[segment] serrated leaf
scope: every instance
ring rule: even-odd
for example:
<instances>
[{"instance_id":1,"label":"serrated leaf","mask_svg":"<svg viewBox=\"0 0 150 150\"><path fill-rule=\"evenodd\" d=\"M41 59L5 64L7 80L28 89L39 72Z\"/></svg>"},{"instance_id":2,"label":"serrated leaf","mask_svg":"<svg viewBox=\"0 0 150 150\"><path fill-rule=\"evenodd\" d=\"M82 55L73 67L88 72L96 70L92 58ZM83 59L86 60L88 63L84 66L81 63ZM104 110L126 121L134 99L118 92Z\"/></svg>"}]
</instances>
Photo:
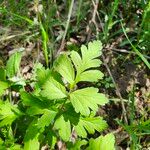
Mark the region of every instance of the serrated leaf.
<instances>
[{"instance_id":1,"label":"serrated leaf","mask_svg":"<svg viewBox=\"0 0 150 150\"><path fill-rule=\"evenodd\" d=\"M90 134L94 134L95 132L95 130L99 132L105 129L106 129L107 125L106 121L103 120L102 117L89 117L87 118L80 118L79 122L75 127L74 125L75 130L77 133L77 135L82 137L85 138L87 137L87 132Z\"/></svg>"},{"instance_id":2,"label":"serrated leaf","mask_svg":"<svg viewBox=\"0 0 150 150\"><path fill-rule=\"evenodd\" d=\"M86 71L80 74L79 78L77 82L82 81L96 82L100 79L102 79L104 75L101 71L97 70L90 70Z\"/></svg>"},{"instance_id":3,"label":"serrated leaf","mask_svg":"<svg viewBox=\"0 0 150 150\"><path fill-rule=\"evenodd\" d=\"M82 63L82 61L80 55L75 51L71 51L71 55L70 56L73 62L73 64L74 64L78 74L79 72L80 74L82 67L81 69Z\"/></svg>"},{"instance_id":4,"label":"serrated leaf","mask_svg":"<svg viewBox=\"0 0 150 150\"><path fill-rule=\"evenodd\" d=\"M57 72L58 71L62 76L68 83L73 84L75 78L75 74L73 66L68 56L66 55L68 54L61 54L57 60L56 61L54 65Z\"/></svg>"},{"instance_id":5,"label":"serrated leaf","mask_svg":"<svg viewBox=\"0 0 150 150\"><path fill-rule=\"evenodd\" d=\"M103 105L108 102L108 100L105 96L104 94L98 93L98 89L97 88L89 87L91 88L86 88L78 90L75 91L70 94L70 100L76 112L79 113L79 112L83 115L88 116L90 113L90 109L94 111L95 113L98 109L98 105Z\"/></svg>"},{"instance_id":6,"label":"serrated leaf","mask_svg":"<svg viewBox=\"0 0 150 150\"><path fill-rule=\"evenodd\" d=\"M94 82L103 77L103 75L100 71L96 70L88 70L87 72L87 69L98 67L100 66L101 62L97 57L99 57L101 55L102 43L99 41L93 41L88 44L88 47L87 47L84 45L81 46L81 50L82 58L80 56L77 52L73 51L71 53L71 59L77 71L76 77L75 79L75 83L77 83L81 81L85 81Z\"/></svg>"},{"instance_id":7,"label":"serrated leaf","mask_svg":"<svg viewBox=\"0 0 150 150\"><path fill-rule=\"evenodd\" d=\"M106 134L108 135L97 137L99 138L94 139L90 139L89 146L87 149L88 150L115 150L115 138L113 134Z\"/></svg>"},{"instance_id":8,"label":"serrated leaf","mask_svg":"<svg viewBox=\"0 0 150 150\"><path fill-rule=\"evenodd\" d=\"M21 59L22 55L22 53L21 52L17 52L13 54L12 54L7 62L6 67L6 73L9 78L14 77L17 73L19 69Z\"/></svg>"},{"instance_id":9,"label":"serrated leaf","mask_svg":"<svg viewBox=\"0 0 150 150\"><path fill-rule=\"evenodd\" d=\"M94 60L101 55L102 51L101 53L102 45L103 44L99 41L92 41L94 42L89 42L88 47L88 48L84 45L81 46L82 59L83 67L82 66L83 70L85 70L92 67L99 67L96 65L98 65L97 63L98 61L96 61L96 64ZM99 66L101 62L99 60L99 64Z\"/></svg>"},{"instance_id":10,"label":"serrated leaf","mask_svg":"<svg viewBox=\"0 0 150 150\"><path fill-rule=\"evenodd\" d=\"M60 137L65 141L69 141L69 140L71 136L71 128L70 121L69 120L65 120L63 116L61 116L55 121L54 128L58 130Z\"/></svg>"},{"instance_id":11,"label":"serrated leaf","mask_svg":"<svg viewBox=\"0 0 150 150\"><path fill-rule=\"evenodd\" d=\"M43 91L42 89L41 94L43 97L46 97L51 100L57 99L61 99L67 97L67 93L65 87L61 84L55 80L53 79L55 78L51 77L44 83L43 87Z\"/></svg>"},{"instance_id":12,"label":"serrated leaf","mask_svg":"<svg viewBox=\"0 0 150 150\"><path fill-rule=\"evenodd\" d=\"M7 125L11 125L13 121L19 117L20 116L24 114L17 108L17 105L13 105L11 104L7 101L3 102L1 102L0 105L0 127Z\"/></svg>"},{"instance_id":13,"label":"serrated leaf","mask_svg":"<svg viewBox=\"0 0 150 150\"><path fill-rule=\"evenodd\" d=\"M0 97L4 92L9 86L10 85L6 82L2 81L0 81Z\"/></svg>"}]
</instances>

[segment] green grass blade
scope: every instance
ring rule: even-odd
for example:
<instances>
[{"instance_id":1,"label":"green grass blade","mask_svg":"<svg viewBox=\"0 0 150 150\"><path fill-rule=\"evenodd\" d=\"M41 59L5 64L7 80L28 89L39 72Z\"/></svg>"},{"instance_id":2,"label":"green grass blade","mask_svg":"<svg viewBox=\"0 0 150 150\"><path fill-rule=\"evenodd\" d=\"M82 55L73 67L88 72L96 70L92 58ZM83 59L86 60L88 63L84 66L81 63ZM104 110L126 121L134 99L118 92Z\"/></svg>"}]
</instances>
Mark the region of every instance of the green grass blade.
<instances>
[{"instance_id":1,"label":"green grass blade","mask_svg":"<svg viewBox=\"0 0 150 150\"><path fill-rule=\"evenodd\" d=\"M47 45L48 41L48 36L42 24L41 22L40 25L40 26L42 37L43 50L42 48L45 59L46 65L48 68L48 49Z\"/></svg>"},{"instance_id":2,"label":"green grass blade","mask_svg":"<svg viewBox=\"0 0 150 150\"><path fill-rule=\"evenodd\" d=\"M150 64L141 52L134 46L130 40L127 35L124 27L123 26L122 22L121 21L121 26L125 36L126 36L126 37L132 48L135 52L141 59L150 70Z\"/></svg>"}]
</instances>

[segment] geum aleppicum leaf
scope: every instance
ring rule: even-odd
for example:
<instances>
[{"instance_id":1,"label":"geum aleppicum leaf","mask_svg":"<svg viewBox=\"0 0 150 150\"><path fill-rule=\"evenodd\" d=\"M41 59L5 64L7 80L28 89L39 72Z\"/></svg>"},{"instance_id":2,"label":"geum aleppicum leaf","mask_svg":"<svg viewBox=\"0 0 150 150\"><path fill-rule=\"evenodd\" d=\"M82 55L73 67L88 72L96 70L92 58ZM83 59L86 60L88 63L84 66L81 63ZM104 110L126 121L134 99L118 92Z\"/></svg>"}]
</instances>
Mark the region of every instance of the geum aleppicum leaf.
<instances>
[{"instance_id":1,"label":"geum aleppicum leaf","mask_svg":"<svg viewBox=\"0 0 150 150\"><path fill-rule=\"evenodd\" d=\"M80 89L75 91L71 93L70 94L70 100L76 112L79 113L79 111L82 115L87 116L90 114L90 109L94 111L95 113L98 109L98 105L103 105L108 102L108 100L105 96L104 94L98 93L98 89L96 88L90 87L88 88Z\"/></svg>"},{"instance_id":2,"label":"geum aleppicum leaf","mask_svg":"<svg viewBox=\"0 0 150 150\"><path fill-rule=\"evenodd\" d=\"M99 57L101 54L102 45L100 41L93 41L88 44L88 48L84 45L81 46L81 50L82 58L80 56L77 52L73 51L71 53L71 58L75 67L77 71L76 77L75 79L75 83L77 83L81 81L85 81L94 82L98 81L98 80L103 78L103 73L101 71L97 70L88 70L92 68L99 67L101 63L101 61L96 57Z\"/></svg>"},{"instance_id":3,"label":"geum aleppicum leaf","mask_svg":"<svg viewBox=\"0 0 150 150\"><path fill-rule=\"evenodd\" d=\"M78 81L83 81L96 82L100 79L102 79L104 75L101 71L97 70L89 70L87 71L86 71L80 74L80 77L79 75Z\"/></svg>"},{"instance_id":4,"label":"geum aleppicum leaf","mask_svg":"<svg viewBox=\"0 0 150 150\"><path fill-rule=\"evenodd\" d=\"M100 56L102 52L101 51L102 47L102 43L99 41L92 41L94 42L89 42L88 47L88 48L84 45L81 46L82 59L83 67L82 69L85 70L90 68L97 67L101 64L101 61L99 59L95 59Z\"/></svg>"},{"instance_id":5,"label":"geum aleppicum leaf","mask_svg":"<svg viewBox=\"0 0 150 150\"><path fill-rule=\"evenodd\" d=\"M94 139L90 139L89 146L86 150L115 150L115 138L113 134L106 134L108 135L97 137L99 138Z\"/></svg>"},{"instance_id":6,"label":"geum aleppicum leaf","mask_svg":"<svg viewBox=\"0 0 150 150\"><path fill-rule=\"evenodd\" d=\"M95 130L99 132L100 132L107 128L107 124L106 121L103 120L101 116L100 118L99 116L97 117L92 117L82 118L82 116L79 120L78 124L75 126L74 125L75 132L76 130L77 135L83 138L86 138L87 136L87 132L90 134L94 134L95 132Z\"/></svg>"},{"instance_id":7,"label":"geum aleppicum leaf","mask_svg":"<svg viewBox=\"0 0 150 150\"><path fill-rule=\"evenodd\" d=\"M75 75L74 69L72 64L71 61L67 55L68 54L61 54L55 62L54 64L56 71L60 73L63 78L69 83L72 84L74 83Z\"/></svg>"},{"instance_id":8,"label":"geum aleppicum leaf","mask_svg":"<svg viewBox=\"0 0 150 150\"><path fill-rule=\"evenodd\" d=\"M58 130L60 137L65 141L69 141L69 140L71 136L71 128L70 121L69 120L65 120L63 115L62 115L55 121L54 128Z\"/></svg>"},{"instance_id":9,"label":"geum aleppicum leaf","mask_svg":"<svg viewBox=\"0 0 150 150\"><path fill-rule=\"evenodd\" d=\"M49 77L42 87L43 90L40 92L42 96L47 98L51 100L57 99L61 99L67 97L67 93L65 87L54 79L53 77Z\"/></svg>"},{"instance_id":10,"label":"geum aleppicum leaf","mask_svg":"<svg viewBox=\"0 0 150 150\"><path fill-rule=\"evenodd\" d=\"M6 69L6 73L9 78L11 78L15 76L19 70L20 60L21 62L22 53L21 52L17 52L13 54L12 54L8 61L7 60Z\"/></svg>"},{"instance_id":11,"label":"geum aleppicum leaf","mask_svg":"<svg viewBox=\"0 0 150 150\"><path fill-rule=\"evenodd\" d=\"M54 128L57 129L60 136L64 141L68 141L71 137L71 125L74 124L72 125L77 125L79 121L80 115L80 114L75 112L74 109L70 103L66 103L68 104L64 104L64 109L62 114L57 118L55 123L54 124Z\"/></svg>"}]
</instances>

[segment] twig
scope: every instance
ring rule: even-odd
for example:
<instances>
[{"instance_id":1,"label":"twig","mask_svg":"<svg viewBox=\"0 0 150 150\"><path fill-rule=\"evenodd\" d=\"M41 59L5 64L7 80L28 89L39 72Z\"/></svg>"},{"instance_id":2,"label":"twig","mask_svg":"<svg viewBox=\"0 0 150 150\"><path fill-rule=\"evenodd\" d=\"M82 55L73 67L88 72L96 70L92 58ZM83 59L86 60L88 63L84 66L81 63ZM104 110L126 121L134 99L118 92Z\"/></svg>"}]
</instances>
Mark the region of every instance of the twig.
<instances>
[{"instance_id":1,"label":"twig","mask_svg":"<svg viewBox=\"0 0 150 150\"><path fill-rule=\"evenodd\" d=\"M136 54L136 53L132 51L128 51L124 49L111 48L108 49L111 50L118 52L130 54ZM150 57L146 55L143 55L145 58L150 59Z\"/></svg>"},{"instance_id":2,"label":"twig","mask_svg":"<svg viewBox=\"0 0 150 150\"><path fill-rule=\"evenodd\" d=\"M74 0L72 0L71 3L69 10L68 17L66 25L65 31L63 35L62 42L61 40L61 45L58 51L57 52L56 56L58 56L60 53L64 48L65 44L65 40L69 26L70 22L70 20L73 8L74 2Z\"/></svg>"},{"instance_id":3,"label":"twig","mask_svg":"<svg viewBox=\"0 0 150 150\"><path fill-rule=\"evenodd\" d=\"M96 15L99 3L99 0L96 0L96 4L93 0L92 1L94 8L92 18L89 22L88 29L87 43L89 41L91 34L90 25L93 23L95 25L96 31L96 35L98 35L98 30L99 32L98 26L96 20Z\"/></svg>"},{"instance_id":4,"label":"twig","mask_svg":"<svg viewBox=\"0 0 150 150\"><path fill-rule=\"evenodd\" d=\"M128 124L127 116L127 112L125 107L124 102L119 89L117 83L116 83L110 70L108 65L107 64L107 63L103 54L102 53L102 58L105 66L111 78L116 89L116 93L117 95L120 99L123 113L124 121L125 119L126 124Z\"/></svg>"},{"instance_id":5,"label":"twig","mask_svg":"<svg viewBox=\"0 0 150 150\"><path fill-rule=\"evenodd\" d=\"M16 37L25 35L31 33L28 31L26 32L21 33L14 35L10 35L6 37L5 36L1 38L0 37L0 42L5 42L3 41L9 40Z\"/></svg>"},{"instance_id":6,"label":"twig","mask_svg":"<svg viewBox=\"0 0 150 150\"><path fill-rule=\"evenodd\" d=\"M117 134L123 130L123 127L120 127L116 130L111 132L114 134Z\"/></svg>"}]
</instances>

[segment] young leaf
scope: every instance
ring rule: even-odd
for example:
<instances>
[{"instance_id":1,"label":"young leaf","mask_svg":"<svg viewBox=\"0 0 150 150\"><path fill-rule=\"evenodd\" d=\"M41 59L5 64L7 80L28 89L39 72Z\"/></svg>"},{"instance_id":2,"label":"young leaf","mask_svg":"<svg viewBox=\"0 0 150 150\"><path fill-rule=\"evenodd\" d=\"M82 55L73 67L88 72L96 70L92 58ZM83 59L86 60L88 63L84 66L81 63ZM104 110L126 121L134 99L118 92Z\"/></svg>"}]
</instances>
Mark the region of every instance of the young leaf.
<instances>
[{"instance_id":1,"label":"young leaf","mask_svg":"<svg viewBox=\"0 0 150 150\"><path fill-rule=\"evenodd\" d=\"M88 46L88 50L86 46L82 45L81 49L82 57L82 61L84 70L85 70L92 67L99 67L97 66L98 64L92 61L96 59L95 58L99 57L100 56L102 52L101 51L102 47L102 43L99 41L92 41L94 42L89 42Z\"/></svg>"},{"instance_id":2,"label":"young leaf","mask_svg":"<svg viewBox=\"0 0 150 150\"><path fill-rule=\"evenodd\" d=\"M79 122L75 127L74 125L75 130L77 133L77 135L82 137L85 138L87 137L87 132L90 134L94 134L95 132L95 130L99 132L107 128L107 124L106 121L103 120L102 117L90 117L86 118L80 118Z\"/></svg>"},{"instance_id":3,"label":"young leaf","mask_svg":"<svg viewBox=\"0 0 150 150\"><path fill-rule=\"evenodd\" d=\"M70 96L70 100L76 112L79 113L79 112L83 115L88 116L90 113L90 108L94 111L96 112L98 108L98 104L101 105L103 105L108 102L108 100L105 96L104 94L98 93L98 89L97 88L89 87L91 88L86 88L77 90L71 93Z\"/></svg>"},{"instance_id":4,"label":"young leaf","mask_svg":"<svg viewBox=\"0 0 150 150\"><path fill-rule=\"evenodd\" d=\"M60 56L56 61L54 65L56 69L56 71L58 71L67 82L71 84L73 83L75 78L75 74L73 66L69 58L66 54L64 54L60 55Z\"/></svg>"},{"instance_id":5,"label":"young leaf","mask_svg":"<svg viewBox=\"0 0 150 150\"><path fill-rule=\"evenodd\" d=\"M58 130L60 137L65 141L69 141L69 140L71 136L71 128L70 121L68 120L66 121L63 116L61 116L55 121L54 128Z\"/></svg>"},{"instance_id":6,"label":"young leaf","mask_svg":"<svg viewBox=\"0 0 150 150\"><path fill-rule=\"evenodd\" d=\"M94 139L90 139L89 146L87 149L88 150L115 150L115 138L113 134L106 134L108 135L97 137L99 138Z\"/></svg>"},{"instance_id":7,"label":"young leaf","mask_svg":"<svg viewBox=\"0 0 150 150\"><path fill-rule=\"evenodd\" d=\"M21 52L17 52L13 54L12 54L8 61L7 62L6 69L6 73L9 78L14 77L17 73L19 69L21 59L22 55L22 53Z\"/></svg>"},{"instance_id":8,"label":"young leaf","mask_svg":"<svg viewBox=\"0 0 150 150\"><path fill-rule=\"evenodd\" d=\"M99 67L101 63L102 62L98 59L95 59L101 55L101 53L102 45L100 41L93 41L88 44L88 48L84 45L81 46L82 59L80 56L77 52L73 51L71 53L71 58L75 67L77 71L77 73L75 81L77 83L81 81L85 81L94 82L99 80L97 79L102 79L103 75L100 71L96 70L86 70L95 67Z\"/></svg>"},{"instance_id":9,"label":"young leaf","mask_svg":"<svg viewBox=\"0 0 150 150\"><path fill-rule=\"evenodd\" d=\"M75 51L71 51L71 55L69 56L71 56L71 60L72 60L74 65L76 69L78 74L81 73L82 69L82 61L80 55Z\"/></svg>"},{"instance_id":10,"label":"young leaf","mask_svg":"<svg viewBox=\"0 0 150 150\"><path fill-rule=\"evenodd\" d=\"M67 93L65 87L55 80L54 79L53 77L50 77L45 83L43 86L43 90L41 91L41 95L44 97L46 97L51 100L56 99L61 99L67 97Z\"/></svg>"}]
</instances>

